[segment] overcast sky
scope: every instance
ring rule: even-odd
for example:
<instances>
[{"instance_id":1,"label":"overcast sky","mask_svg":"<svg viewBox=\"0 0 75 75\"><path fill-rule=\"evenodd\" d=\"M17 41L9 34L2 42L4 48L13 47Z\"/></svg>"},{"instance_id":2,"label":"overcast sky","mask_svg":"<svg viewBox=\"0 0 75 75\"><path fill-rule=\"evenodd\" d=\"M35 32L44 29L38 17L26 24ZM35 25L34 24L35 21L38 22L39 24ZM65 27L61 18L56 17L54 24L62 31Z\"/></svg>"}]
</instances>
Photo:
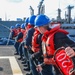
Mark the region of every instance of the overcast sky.
<instances>
[{"instance_id":1,"label":"overcast sky","mask_svg":"<svg viewBox=\"0 0 75 75\"><path fill-rule=\"evenodd\" d=\"M37 7L40 1L41 0L0 0L0 18L2 18L2 20L5 20L6 17L8 21L9 19L12 20L16 20L16 18L22 18L22 20L25 16L26 17L30 16L30 12L29 8L30 4L32 6L34 10L34 14L36 15L38 11L38 8ZM61 8L61 12L62 10L61 15L64 19L64 14L66 10L67 12L67 7L68 5L75 6L75 4L75 0L44 0L45 8L45 14L52 18L53 16L55 18L57 15L57 9L60 8ZM72 8L72 16L74 19L75 15L75 7L74 8L73 10Z\"/></svg>"}]
</instances>

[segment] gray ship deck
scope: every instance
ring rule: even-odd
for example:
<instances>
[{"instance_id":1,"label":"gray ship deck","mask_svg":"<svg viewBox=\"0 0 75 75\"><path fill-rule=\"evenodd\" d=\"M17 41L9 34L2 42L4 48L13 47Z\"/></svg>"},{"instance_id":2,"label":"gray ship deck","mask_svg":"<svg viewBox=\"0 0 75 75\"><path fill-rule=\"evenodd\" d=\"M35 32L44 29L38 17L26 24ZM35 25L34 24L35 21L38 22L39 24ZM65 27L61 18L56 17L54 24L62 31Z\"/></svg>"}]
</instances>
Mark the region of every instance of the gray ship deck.
<instances>
[{"instance_id":1,"label":"gray ship deck","mask_svg":"<svg viewBox=\"0 0 75 75\"><path fill-rule=\"evenodd\" d=\"M15 46L0 46L0 75L26 75L27 71L22 70L24 69L24 65L23 65L21 60L18 60L19 55L18 57L18 55L14 55L15 50L14 47Z\"/></svg>"}]
</instances>

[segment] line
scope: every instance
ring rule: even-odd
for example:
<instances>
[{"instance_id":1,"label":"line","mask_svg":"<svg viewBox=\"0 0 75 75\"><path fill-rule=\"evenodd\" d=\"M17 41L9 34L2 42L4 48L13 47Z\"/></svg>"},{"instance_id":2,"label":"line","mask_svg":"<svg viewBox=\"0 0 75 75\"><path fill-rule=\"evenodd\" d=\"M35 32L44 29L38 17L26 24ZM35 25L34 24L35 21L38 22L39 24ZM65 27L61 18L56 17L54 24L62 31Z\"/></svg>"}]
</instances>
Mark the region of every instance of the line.
<instances>
[{"instance_id":1,"label":"line","mask_svg":"<svg viewBox=\"0 0 75 75\"><path fill-rule=\"evenodd\" d=\"M23 75L23 74L17 62L15 57L13 56L3 56L1 57L0 55L0 59L7 59L8 58L10 62L11 67L13 74L14 75Z\"/></svg>"}]
</instances>

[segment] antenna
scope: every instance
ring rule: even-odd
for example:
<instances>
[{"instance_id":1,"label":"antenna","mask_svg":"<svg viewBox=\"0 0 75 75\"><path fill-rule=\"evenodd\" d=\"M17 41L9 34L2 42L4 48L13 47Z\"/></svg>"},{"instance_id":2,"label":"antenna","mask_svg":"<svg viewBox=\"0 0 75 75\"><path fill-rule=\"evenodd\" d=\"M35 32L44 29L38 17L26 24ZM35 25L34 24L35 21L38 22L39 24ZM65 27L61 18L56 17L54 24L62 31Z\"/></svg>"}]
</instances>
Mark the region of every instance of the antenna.
<instances>
[{"instance_id":1,"label":"antenna","mask_svg":"<svg viewBox=\"0 0 75 75\"><path fill-rule=\"evenodd\" d=\"M59 9L60 7L60 0L59 1Z\"/></svg>"},{"instance_id":2,"label":"antenna","mask_svg":"<svg viewBox=\"0 0 75 75\"><path fill-rule=\"evenodd\" d=\"M74 7L75 6L70 6L70 5L66 8L68 8L68 23L72 22L71 21L71 11Z\"/></svg>"},{"instance_id":3,"label":"antenna","mask_svg":"<svg viewBox=\"0 0 75 75\"><path fill-rule=\"evenodd\" d=\"M58 9L58 13L57 20L61 20L61 13L60 4L60 0L59 0L58 4L59 2L58 6L59 5Z\"/></svg>"},{"instance_id":4,"label":"antenna","mask_svg":"<svg viewBox=\"0 0 75 75\"><path fill-rule=\"evenodd\" d=\"M5 21L7 21L7 13L5 11Z\"/></svg>"},{"instance_id":5,"label":"antenna","mask_svg":"<svg viewBox=\"0 0 75 75\"><path fill-rule=\"evenodd\" d=\"M41 14L41 8L44 1L45 0L41 0L38 6L38 14Z\"/></svg>"},{"instance_id":6,"label":"antenna","mask_svg":"<svg viewBox=\"0 0 75 75\"><path fill-rule=\"evenodd\" d=\"M33 15L34 15L34 10L31 5L29 9L30 9L30 14Z\"/></svg>"}]
</instances>

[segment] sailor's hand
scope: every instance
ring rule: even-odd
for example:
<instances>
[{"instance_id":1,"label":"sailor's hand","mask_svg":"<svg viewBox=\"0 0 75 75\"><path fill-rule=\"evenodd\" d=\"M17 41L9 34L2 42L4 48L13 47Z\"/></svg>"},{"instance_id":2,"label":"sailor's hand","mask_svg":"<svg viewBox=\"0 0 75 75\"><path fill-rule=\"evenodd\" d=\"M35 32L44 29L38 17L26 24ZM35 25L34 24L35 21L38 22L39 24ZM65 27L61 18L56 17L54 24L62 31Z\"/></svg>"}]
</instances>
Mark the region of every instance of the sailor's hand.
<instances>
[{"instance_id":1,"label":"sailor's hand","mask_svg":"<svg viewBox=\"0 0 75 75\"><path fill-rule=\"evenodd\" d=\"M48 60L48 58L44 58L44 63L46 64L50 64L55 65L54 59L53 58L49 58Z\"/></svg>"},{"instance_id":2,"label":"sailor's hand","mask_svg":"<svg viewBox=\"0 0 75 75\"><path fill-rule=\"evenodd\" d=\"M25 44L24 48L28 48Z\"/></svg>"},{"instance_id":3,"label":"sailor's hand","mask_svg":"<svg viewBox=\"0 0 75 75\"><path fill-rule=\"evenodd\" d=\"M65 50L66 54L71 57L75 56L75 54L74 50L70 47L66 47Z\"/></svg>"},{"instance_id":4,"label":"sailor's hand","mask_svg":"<svg viewBox=\"0 0 75 75\"><path fill-rule=\"evenodd\" d=\"M37 71L40 72L43 70L41 66L42 65L37 65L36 68Z\"/></svg>"}]
</instances>

